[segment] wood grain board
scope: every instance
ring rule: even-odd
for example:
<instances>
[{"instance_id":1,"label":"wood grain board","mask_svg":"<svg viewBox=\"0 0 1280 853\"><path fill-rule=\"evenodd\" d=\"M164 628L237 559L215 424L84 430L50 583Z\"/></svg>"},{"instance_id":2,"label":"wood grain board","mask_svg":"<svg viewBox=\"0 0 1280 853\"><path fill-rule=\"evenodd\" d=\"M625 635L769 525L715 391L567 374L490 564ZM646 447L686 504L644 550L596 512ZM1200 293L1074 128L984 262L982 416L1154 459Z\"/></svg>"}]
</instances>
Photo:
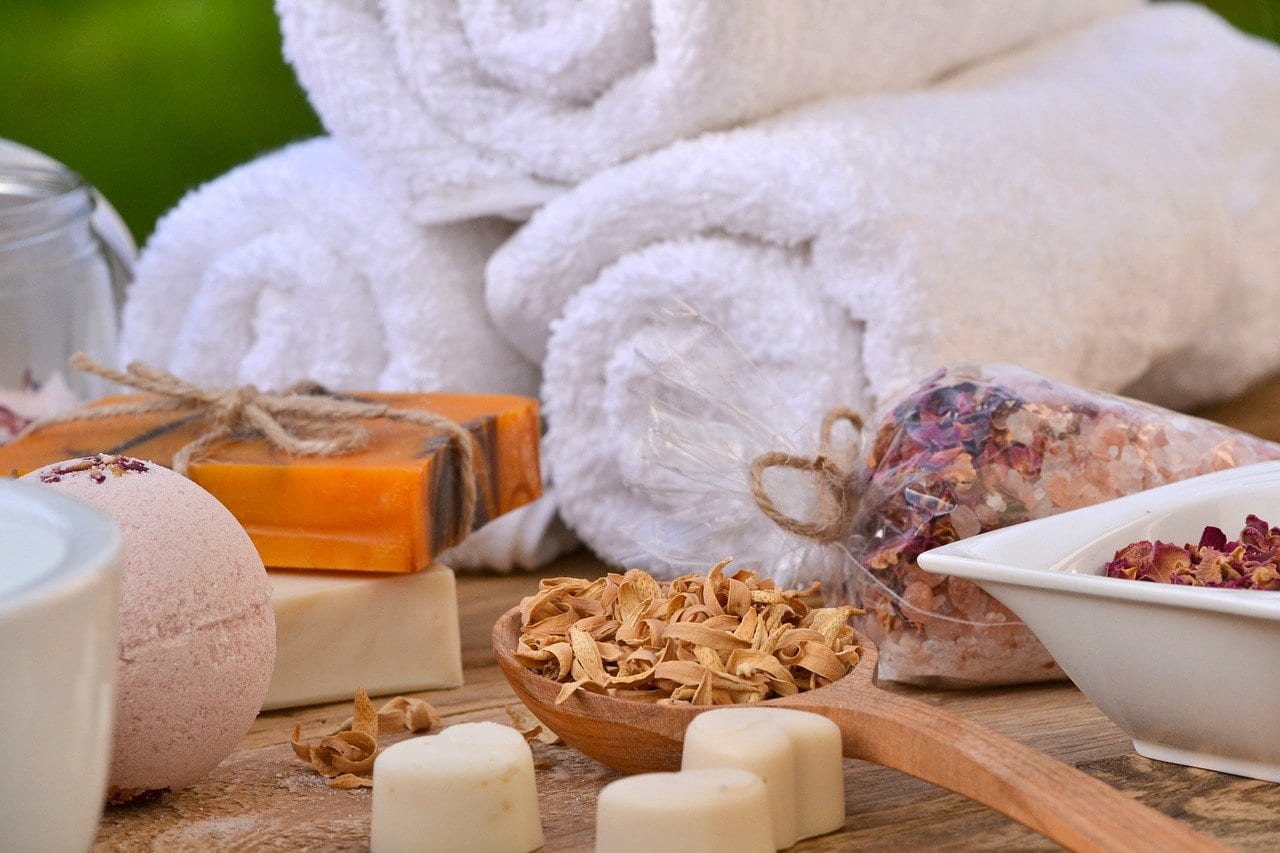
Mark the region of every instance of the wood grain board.
<instances>
[{"instance_id":1,"label":"wood grain board","mask_svg":"<svg viewBox=\"0 0 1280 853\"><path fill-rule=\"evenodd\" d=\"M368 790L335 791L295 757L287 742L295 721L302 722L306 736L329 732L350 714L350 704L336 704L261 715L236 752L199 784L150 804L108 809L99 828L97 850L367 850L371 794ZM1070 684L955 692L890 688L952 711L1075 766L1159 810L1231 846L1246 849L1280 849L1280 785L1153 761L1136 756L1127 737ZM848 822L842 832L802 842L796 851L867 849L1053 849L1051 843L989 809L902 774L862 762L845 761ZM517 702L492 659L488 634L498 616L536 588L538 577L568 574L593 577L604 569L593 557L578 553L541 574L464 576L458 579L466 687L421 693L444 714L446 724L478 720L509 722L504 708ZM600 788L617 775L567 747L534 744L540 802L549 850L591 850L595 803ZM1280 440L1280 377L1205 415Z\"/></svg>"}]
</instances>

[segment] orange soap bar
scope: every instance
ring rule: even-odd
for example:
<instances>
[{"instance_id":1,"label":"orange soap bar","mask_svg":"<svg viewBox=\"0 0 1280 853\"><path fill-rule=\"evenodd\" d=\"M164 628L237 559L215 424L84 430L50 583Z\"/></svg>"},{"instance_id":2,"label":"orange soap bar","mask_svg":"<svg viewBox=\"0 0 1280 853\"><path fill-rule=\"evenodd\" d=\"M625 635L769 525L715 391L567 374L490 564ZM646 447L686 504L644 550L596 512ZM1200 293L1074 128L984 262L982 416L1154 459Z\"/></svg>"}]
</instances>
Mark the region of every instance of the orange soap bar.
<instances>
[{"instance_id":1,"label":"orange soap bar","mask_svg":"<svg viewBox=\"0 0 1280 853\"><path fill-rule=\"evenodd\" d=\"M219 499L245 527L266 565L274 567L411 573L427 568L438 553L457 543L461 502L460 455L449 437L440 431L387 418L358 421L369 431L369 446L355 453L325 457L287 455L255 437L218 444L210 456L191 463L189 476ZM478 441L474 468L478 487L476 526L536 499L541 492L538 456L540 425L536 400L512 396L362 393L353 397L398 408L428 410L462 424ZM57 461L103 452L130 455L168 466L174 454L203 429L203 419L189 413L167 412L56 424L0 448L0 471L21 474ZM92 405L135 402L149 397L125 396L105 399Z\"/></svg>"}]
</instances>

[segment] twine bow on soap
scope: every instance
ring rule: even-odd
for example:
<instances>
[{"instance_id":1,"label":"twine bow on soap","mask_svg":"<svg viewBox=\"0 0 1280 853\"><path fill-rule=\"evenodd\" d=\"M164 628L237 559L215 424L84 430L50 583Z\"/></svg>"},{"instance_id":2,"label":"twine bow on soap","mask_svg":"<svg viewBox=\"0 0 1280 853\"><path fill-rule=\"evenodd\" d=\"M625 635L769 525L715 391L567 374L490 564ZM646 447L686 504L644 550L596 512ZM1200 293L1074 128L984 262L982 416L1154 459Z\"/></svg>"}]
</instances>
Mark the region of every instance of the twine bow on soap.
<instances>
[{"instance_id":1,"label":"twine bow on soap","mask_svg":"<svg viewBox=\"0 0 1280 853\"><path fill-rule=\"evenodd\" d=\"M427 411L395 409L387 405L334 396L316 382L302 382L280 393L263 393L252 385L221 389L207 389L187 382L167 372L140 362L132 362L123 373L99 363L79 352L68 361L73 368L157 396L154 400L99 406L37 420L21 431L16 440L50 425L163 412L192 411L204 422L202 431L173 455L171 468L186 477L191 462L207 456L213 446L224 439L243 436L246 432L264 438L270 446L295 456L330 456L351 453L368 445L368 429L355 421L379 419L397 420L437 429L449 435L460 454L462 505L458 520L463 535L469 533L475 524L478 490L474 468L475 440L471 433L450 419Z\"/></svg>"},{"instance_id":2,"label":"twine bow on soap","mask_svg":"<svg viewBox=\"0 0 1280 853\"><path fill-rule=\"evenodd\" d=\"M857 501L853 485L855 469L843 467L834 457L832 433L836 424L842 421L849 423L857 433L863 428L863 420L857 412L846 408L837 408L826 413L821 426L819 452L814 456L803 456L780 451L770 451L755 457L750 468L750 487L759 509L778 526L787 531L825 544L844 539L851 531ZM814 473L816 481L817 507L814 519L806 521L793 518L780 510L764 487L764 472L772 467L785 467Z\"/></svg>"}]
</instances>

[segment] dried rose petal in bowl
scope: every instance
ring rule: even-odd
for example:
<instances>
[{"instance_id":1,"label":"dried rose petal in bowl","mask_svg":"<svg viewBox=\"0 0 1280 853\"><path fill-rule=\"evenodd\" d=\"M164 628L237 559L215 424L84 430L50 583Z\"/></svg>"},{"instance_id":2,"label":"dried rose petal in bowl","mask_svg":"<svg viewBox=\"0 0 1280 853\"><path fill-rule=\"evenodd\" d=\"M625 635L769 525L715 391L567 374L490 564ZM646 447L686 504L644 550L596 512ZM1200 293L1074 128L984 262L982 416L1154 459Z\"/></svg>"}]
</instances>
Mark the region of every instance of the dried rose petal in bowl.
<instances>
[{"instance_id":1,"label":"dried rose petal in bowl","mask_svg":"<svg viewBox=\"0 0 1280 853\"><path fill-rule=\"evenodd\" d=\"M1140 540L1118 550L1106 567L1107 577L1181 585L1240 589L1280 590L1280 528L1271 526L1256 515L1250 514L1237 541L1229 541L1221 527L1206 526L1198 544L1177 545L1161 541Z\"/></svg>"},{"instance_id":2,"label":"dried rose petal in bowl","mask_svg":"<svg viewBox=\"0 0 1280 853\"><path fill-rule=\"evenodd\" d=\"M1280 783L1280 668L1274 667L1274 651L1280 643L1280 596L1258 591L1155 582L1133 583L1104 576L1111 557L1138 539L1176 541L1207 524L1231 531L1250 513L1280 505L1280 462L1269 462L1211 474L951 543L920 556L924 569L974 581L1024 619L1083 693L1132 739L1137 753L1152 758ZM1252 520L1240 538L1265 564L1280 539L1262 520ZM1235 553L1226 536L1212 530L1201 542L1221 554Z\"/></svg>"}]
</instances>

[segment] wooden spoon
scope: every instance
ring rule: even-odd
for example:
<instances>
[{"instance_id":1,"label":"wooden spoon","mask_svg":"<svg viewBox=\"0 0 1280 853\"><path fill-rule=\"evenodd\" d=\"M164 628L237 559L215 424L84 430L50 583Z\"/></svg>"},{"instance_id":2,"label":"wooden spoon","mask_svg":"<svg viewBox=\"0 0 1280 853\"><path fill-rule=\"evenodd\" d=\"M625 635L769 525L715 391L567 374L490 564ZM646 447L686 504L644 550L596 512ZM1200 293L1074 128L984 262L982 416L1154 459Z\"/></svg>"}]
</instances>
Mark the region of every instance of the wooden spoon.
<instances>
[{"instance_id":1,"label":"wooden spoon","mask_svg":"<svg viewBox=\"0 0 1280 853\"><path fill-rule=\"evenodd\" d=\"M863 657L847 676L828 686L761 704L817 712L837 722L843 734L843 755L893 768L963 795L996 810L1068 848L1085 851L1120 850L1222 850L1227 848L1086 774L971 721L928 704L879 689L874 683L879 653L870 641L858 634ZM501 616L492 633L495 655L515 693L534 715L572 747L622 773L679 770L683 735L693 716L709 708L655 705L580 691L560 706L554 702L563 685L525 669L513 656L521 630L518 607Z\"/></svg>"}]
</instances>

